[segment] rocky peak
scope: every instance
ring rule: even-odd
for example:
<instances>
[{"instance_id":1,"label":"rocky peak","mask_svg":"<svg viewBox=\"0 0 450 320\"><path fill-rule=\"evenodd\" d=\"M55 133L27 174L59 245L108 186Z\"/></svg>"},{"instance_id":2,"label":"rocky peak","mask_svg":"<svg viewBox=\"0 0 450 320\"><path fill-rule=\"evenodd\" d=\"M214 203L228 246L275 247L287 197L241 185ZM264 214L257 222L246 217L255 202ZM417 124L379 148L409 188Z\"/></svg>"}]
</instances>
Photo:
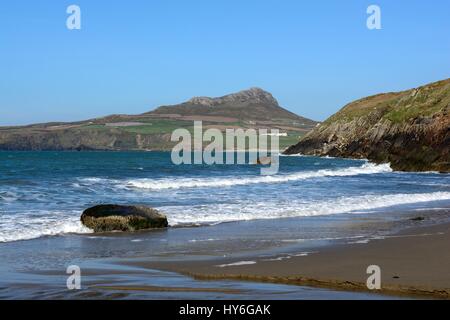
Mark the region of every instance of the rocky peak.
<instances>
[{"instance_id":1,"label":"rocky peak","mask_svg":"<svg viewBox=\"0 0 450 320\"><path fill-rule=\"evenodd\" d=\"M206 97L194 97L188 101L189 104L209 106L211 107L227 103L238 104L247 103L262 104L266 104L270 105L279 106L277 101L270 93L259 88L254 87L246 90L216 98Z\"/></svg>"}]
</instances>

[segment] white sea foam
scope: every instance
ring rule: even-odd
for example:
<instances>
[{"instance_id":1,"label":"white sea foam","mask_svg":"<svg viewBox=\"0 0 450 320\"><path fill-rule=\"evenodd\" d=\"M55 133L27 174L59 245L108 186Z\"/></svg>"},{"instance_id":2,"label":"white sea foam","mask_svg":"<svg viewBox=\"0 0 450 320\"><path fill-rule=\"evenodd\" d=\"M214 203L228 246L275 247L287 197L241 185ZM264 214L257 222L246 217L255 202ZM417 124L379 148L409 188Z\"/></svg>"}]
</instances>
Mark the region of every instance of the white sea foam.
<instances>
[{"instance_id":1,"label":"white sea foam","mask_svg":"<svg viewBox=\"0 0 450 320\"><path fill-rule=\"evenodd\" d=\"M296 172L298 173L270 176L252 176L236 178L231 177L213 178L184 178L178 179L174 178L154 179L138 179L130 180L125 184L131 188L156 190L169 189L192 188L219 187L227 187L243 185L270 183L281 183L315 178L328 177L338 177L393 172L388 164L377 165L370 163L366 163L361 166L338 169L326 169L314 171Z\"/></svg>"},{"instance_id":2,"label":"white sea foam","mask_svg":"<svg viewBox=\"0 0 450 320\"><path fill-rule=\"evenodd\" d=\"M317 253L315 252L302 252L300 253L299 253L291 255L291 256L298 257L304 257L314 253Z\"/></svg>"},{"instance_id":3,"label":"white sea foam","mask_svg":"<svg viewBox=\"0 0 450 320\"><path fill-rule=\"evenodd\" d=\"M280 256L280 257L265 259L261 260L264 261L281 261L291 259L291 256Z\"/></svg>"},{"instance_id":4,"label":"white sea foam","mask_svg":"<svg viewBox=\"0 0 450 320\"><path fill-rule=\"evenodd\" d=\"M197 242L205 242L220 241L220 239L210 238L208 239L192 239L187 242L191 242L194 243Z\"/></svg>"},{"instance_id":5,"label":"white sea foam","mask_svg":"<svg viewBox=\"0 0 450 320\"><path fill-rule=\"evenodd\" d=\"M281 157L309 157L311 156L304 155L300 153L296 154L287 154L279 153L278 156Z\"/></svg>"},{"instance_id":6,"label":"white sea foam","mask_svg":"<svg viewBox=\"0 0 450 320\"><path fill-rule=\"evenodd\" d=\"M18 213L11 215L1 215L2 220L0 224L0 242L8 242L33 239L45 236L50 236L74 233L91 233L92 231L81 224L79 217L79 213L53 212L28 212L28 214L22 214Z\"/></svg>"},{"instance_id":7,"label":"white sea foam","mask_svg":"<svg viewBox=\"0 0 450 320\"><path fill-rule=\"evenodd\" d=\"M449 210L449 208L441 207L436 207L434 208L417 208L413 210L416 211L436 211L445 210Z\"/></svg>"},{"instance_id":8,"label":"white sea foam","mask_svg":"<svg viewBox=\"0 0 450 320\"><path fill-rule=\"evenodd\" d=\"M370 242L370 239L364 239L363 240L351 241L347 243L349 244L366 244Z\"/></svg>"},{"instance_id":9,"label":"white sea foam","mask_svg":"<svg viewBox=\"0 0 450 320\"><path fill-rule=\"evenodd\" d=\"M96 177L85 177L83 178L78 178L77 180L82 183L86 185L101 184L120 183L121 181L122 180L104 178Z\"/></svg>"},{"instance_id":10,"label":"white sea foam","mask_svg":"<svg viewBox=\"0 0 450 320\"><path fill-rule=\"evenodd\" d=\"M270 258L262 259L262 261L281 261L290 259L293 257L304 257L309 256L307 255L314 253L312 252L300 252L302 253L292 254L288 254L276 257Z\"/></svg>"},{"instance_id":11,"label":"white sea foam","mask_svg":"<svg viewBox=\"0 0 450 320\"><path fill-rule=\"evenodd\" d=\"M167 213L170 225L190 224L194 223L201 224L215 224L223 222L262 219L270 219L294 217L328 215L344 213L363 213L374 209L399 205L422 203L445 200L450 200L450 192L433 192L435 193L409 194L372 195L349 197L343 197L332 200L303 203L299 201L292 200L288 206L284 203L265 202L248 204L244 202L231 204L218 204L184 207L165 207L159 208ZM0 242L7 242L37 238L45 236L61 235L71 233L91 233L92 231L81 224L79 218L80 212L75 211L71 212L64 211L40 212L29 211L26 213L2 214L0 224ZM216 241L216 238L191 240L193 241ZM293 240L288 241L303 241L304 239Z\"/></svg>"},{"instance_id":12,"label":"white sea foam","mask_svg":"<svg viewBox=\"0 0 450 320\"><path fill-rule=\"evenodd\" d=\"M196 204L188 201L185 205L166 206L157 208L167 213L170 225L214 224L233 221L327 215L346 213L366 213L379 208L444 200L450 200L450 194L445 188L442 192L376 195L376 194L335 197L328 197L326 190L312 198L294 194L288 197L250 198L245 194L239 194L231 199L225 197L221 201ZM129 180L101 178L79 178L70 186L87 190L96 190L107 186L106 195L119 190L124 192L117 195L118 199L137 203L149 194L145 192L129 192L140 190L161 190L166 193L168 189L192 188L207 188L259 184L266 188L265 184L273 184L317 178L353 176L388 173L392 171L389 165L379 165L364 163L363 165L339 169L327 169L315 171L307 171L271 176L247 176L238 178L234 176L205 178L181 178L169 177L158 179L135 179ZM51 211L27 210L21 214L20 207L14 207L15 203L22 201L47 200L47 195L34 191L17 191L11 189L0 193L0 205L8 210L0 210L0 243L70 233L87 233L92 232L81 225L79 218L82 208L78 211ZM189 189L185 197L191 200L191 195L195 198L197 190ZM427 208L445 207L447 203L433 205L427 204ZM277 192L278 186L273 187L267 186L268 192ZM212 238L203 240L195 239L191 241L217 241ZM199 190L201 194L205 194L205 190ZM406 175L399 173L399 177Z\"/></svg>"},{"instance_id":13,"label":"white sea foam","mask_svg":"<svg viewBox=\"0 0 450 320\"><path fill-rule=\"evenodd\" d=\"M0 192L0 201L9 202L13 202L19 199L19 197L16 193L10 192Z\"/></svg>"},{"instance_id":14,"label":"white sea foam","mask_svg":"<svg viewBox=\"0 0 450 320\"><path fill-rule=\"evenodd\" d=\"M217 265L216 267L221 267L219 268L234 266L251 265L258 263L255 261L241 261L237 262L228 264Z\"/></svg>"},{"instance_id":15,"label":"white sea foam","mask_svg":"<svg viewBox=\"0 0 450 320\"><path fill-rule=\"evenodd\" d=\"M445 200L450 200L450 192L435 192L433 193L397 194L383 195L371 195L348 197L342 197L330 200L319 200L308 203L293 199L289 204L278 202L265 202L247 204L243 199L242 203L228 204L219 204L203 205L200 207L164 207L160 208L163 212L167 213L170 225L180 225L188 223L209 224L221 222L239 221L261 219L270 219L296 217L315 216L349 213L363 213L371 210L400 205L406 205Z\"/></svg>"}]
</instances>

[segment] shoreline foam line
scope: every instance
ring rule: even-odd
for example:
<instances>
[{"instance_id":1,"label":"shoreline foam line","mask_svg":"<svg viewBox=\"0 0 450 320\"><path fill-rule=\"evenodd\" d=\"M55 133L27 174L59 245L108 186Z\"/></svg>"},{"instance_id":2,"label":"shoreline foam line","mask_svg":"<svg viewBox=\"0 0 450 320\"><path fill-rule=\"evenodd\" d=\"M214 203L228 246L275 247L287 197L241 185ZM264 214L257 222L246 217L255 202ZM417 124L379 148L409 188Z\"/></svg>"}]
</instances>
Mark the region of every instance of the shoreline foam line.
<instances>
[{"instance_id":1,"label":"shoreline foam line","mask_svg":"<svg viewBox=\"0 0 450 320\"><path fill-rule=\"evenodd\" d=\"M127 181L126 186L132 189L142 189L157 190L170 189L193 188L216 187L227 187L243 185L270 183L279 183L325 177L336 177L351 176L393 172L388 163L379 165L370 163L366 163L358 167L351 167L333 170L325 169L314 171L310 171L300 172L292 174L269 176L244 177L240 178L225 177L218 179L197 179L193 178L171 179L136 179Z\"/></svg>"},{"instance_id":2,"label":"shoreline foam line","mask_svg":"<svg viewBox=\"0 0 450 320\"><path fill-rule=\"evenodd\" d=\"M261 204L238 204L239 211L235 206L231 207L216 205L209 207L202 206L202 215L196 210L191 208L189 213L181 215L175 212L187 212L179 207L162 207L158 208L167 214L170 225L174 227L186 225L214 225L222 223L243 221L309 217L339 214L365 214L361 211L374 209L387 208L399 205L407 205L450 200L450 192L436 192L432 193L397 194L370 196L344 197L330 201L318 201L310 203L296 203L292 202L288 205L293 209L289 209L278 203L264 203L265 210L261 210ZM54 236L68 234L77 234L92 233L92 231L81 225L78 211L74 211L69 214L57 211L37 214L34 218L26 215L4 215L2 226L0 230L0 243L28 240L49 236Z\"/></svg>"},{"instance_id":3,"label":"shoreline foam line","mask_svg":"<svg viewBox=\"0 0 450 320\"><path fill-rule=\"evenodd\" d=\"M352 197L343 197L326 201L317 201L309 203L299 202L289 202L289 210L281 203L264 203L262 211L260 203L238 205L239 209L234 206L230 208L228 204L220 205L201 206L201 216L196 209L187 211L187 208L173 207L164 207L158 208L167 214L170 225L175 226L191 223L202 225L208 225L228 222L258 220L266 220L284 218L297 218L304 217L325 216L337 214L366 214L368 210L387 208L402 205L411 205L430 202L450 200L450 192L436 192L432 193L397 194L379 195L371 195ZM183 215L177 214L179 211L185 212Z\"/></svg>"}]
</instances>

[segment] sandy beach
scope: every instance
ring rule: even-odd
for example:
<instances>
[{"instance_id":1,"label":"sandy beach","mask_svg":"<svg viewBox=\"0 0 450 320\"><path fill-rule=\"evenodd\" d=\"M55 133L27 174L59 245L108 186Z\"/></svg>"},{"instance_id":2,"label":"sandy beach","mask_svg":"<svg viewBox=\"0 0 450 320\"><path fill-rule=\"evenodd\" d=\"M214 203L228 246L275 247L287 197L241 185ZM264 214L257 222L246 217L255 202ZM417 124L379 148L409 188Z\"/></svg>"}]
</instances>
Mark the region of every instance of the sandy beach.
<instances>
[{"instance_id":1,"label":"sandy beach","mask_svg":"<svg viewBox=\"0 0 450 320\"><path fill-rule=\"evenodd\" d=\"M130 263L141 267L178 272L198 279L207 280L227 279L290 284L355 291L369 291L366 286L367 275L366 270L369 265L378 265L381 269L382 289L375 291L383 294L403 296L438 298L448 299L450 295L450 253L447 248L450 241L450 223L437 225L411 228L393 235L372 240L367 243L338 244L321 248L307 255L283 257L272 259L256 259L252 257L236 259L211 259L199 261L153 262L138 261Z\"/></svg>"},{"instance_id":2,"label":"sandy beach","mask_svg":"<svg viewBox=\"0 0 450 320\"><path fill-rule=\"evenodd\" d=\"M227 223L206 227L170 228L166 230L132 233L90 234L74 234L61 237L50 237L1 244L2 260L0 267L3 279L0 283L0 298L17 299L233 299L241 300L250 299L399 299L406 298L448 299L450 291L450 258L448 247L450 234L449 209L397 212L403 219L385 223L386 216L394 216L395 212L377 214L378 219L355 215L352 220L337 218L323 220L293 219L261 220ZM68 291L66 285L67 276L66 269L69 264L79 265L82 271L82 290ZM368 276L366 272L368 265L378 265L381 269L381 290L368 290L366 286ZM330 233L329 226L345 237L315 239ZM315 231L308 241L300 239L304 228ZM233 239L244 234L249 238L237 242ZM268 241L269 237L278 238L280 242ZM367 233L363 238L360 234L364 228Z\"/></svg>"}]
</instances>

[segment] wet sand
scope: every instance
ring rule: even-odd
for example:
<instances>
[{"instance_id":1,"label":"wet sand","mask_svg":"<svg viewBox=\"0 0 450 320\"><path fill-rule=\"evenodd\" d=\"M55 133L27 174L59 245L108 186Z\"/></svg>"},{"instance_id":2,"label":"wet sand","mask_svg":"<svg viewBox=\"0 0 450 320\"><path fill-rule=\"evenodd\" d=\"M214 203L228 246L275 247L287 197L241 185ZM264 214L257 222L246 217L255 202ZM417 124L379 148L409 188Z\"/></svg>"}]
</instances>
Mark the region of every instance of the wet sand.
<instances>
[{"instance_id":1,"label":"wet sand","mask_svg":"<svg viewBox=\"0 0 450 320\"><path fill-rule=\"evenodd\" d=\"M278 283L356 291L368 291L366 284L368 275L366 271L369 265L378 265L381 269L382 289L376 291L383 294L402 295L450 299L450 223L440 225L417 227L380 239L374 239L367 243L338 244L321 248L305 256L281 256L270 259L256 258L251 256L231 259L219 259L215 258L199 261L153 262L149 261L127 262L133 265L147 268L164 270L177 272L204 280L228 279Z\"/></svg>"},{"instance_id":2,"label":"wet sand","mask_svg":"<svg viewBox=\"0 0 450 320\"><path fill-rule=\"evenodd\" d=\"M416 297L449 298L450 279L449 272L450 211L446 207L437 209L386 213L382 212L348 217L338 216L314 218L297 218L232 222L207 227L181 228L136 233L90 234L73 234L0 244L1 255L0 264L0 298L8 299L259 299L392 299ZM366 270L368 265L380 265L382 274L382 290L373 292L366 289ZM82 290L67 290L66 281L68 276L66 270L68 265L78 265L82 271ZM425 219L415 221L419 214Z\"/></svg>"},{"instance_id":3,"label":"wet sand","mask_svg":"<svg viewBox=\"0 0 450 320\"><path fill-rule=\"evenodd\" d=\"M216 300L220 299L233 300L293 300L302 299L325 300L368 300L397 299L393 297L367 293L332 290L324 288L315 288L263 282L256 282L225 280L215 280L215 281L196 279L175 273L112 264L105 261L103 263L95 262L91 269L83 269L82 290L69 290L64 286L65 276L56 270L33 274L23 274L26 278L4 287L0 286L0 299L49 299L53 300L82 299L100 299L105 300L130 299L149 300L160 299L195 300L199 299Z\"/></svg>"}]
</instances>

